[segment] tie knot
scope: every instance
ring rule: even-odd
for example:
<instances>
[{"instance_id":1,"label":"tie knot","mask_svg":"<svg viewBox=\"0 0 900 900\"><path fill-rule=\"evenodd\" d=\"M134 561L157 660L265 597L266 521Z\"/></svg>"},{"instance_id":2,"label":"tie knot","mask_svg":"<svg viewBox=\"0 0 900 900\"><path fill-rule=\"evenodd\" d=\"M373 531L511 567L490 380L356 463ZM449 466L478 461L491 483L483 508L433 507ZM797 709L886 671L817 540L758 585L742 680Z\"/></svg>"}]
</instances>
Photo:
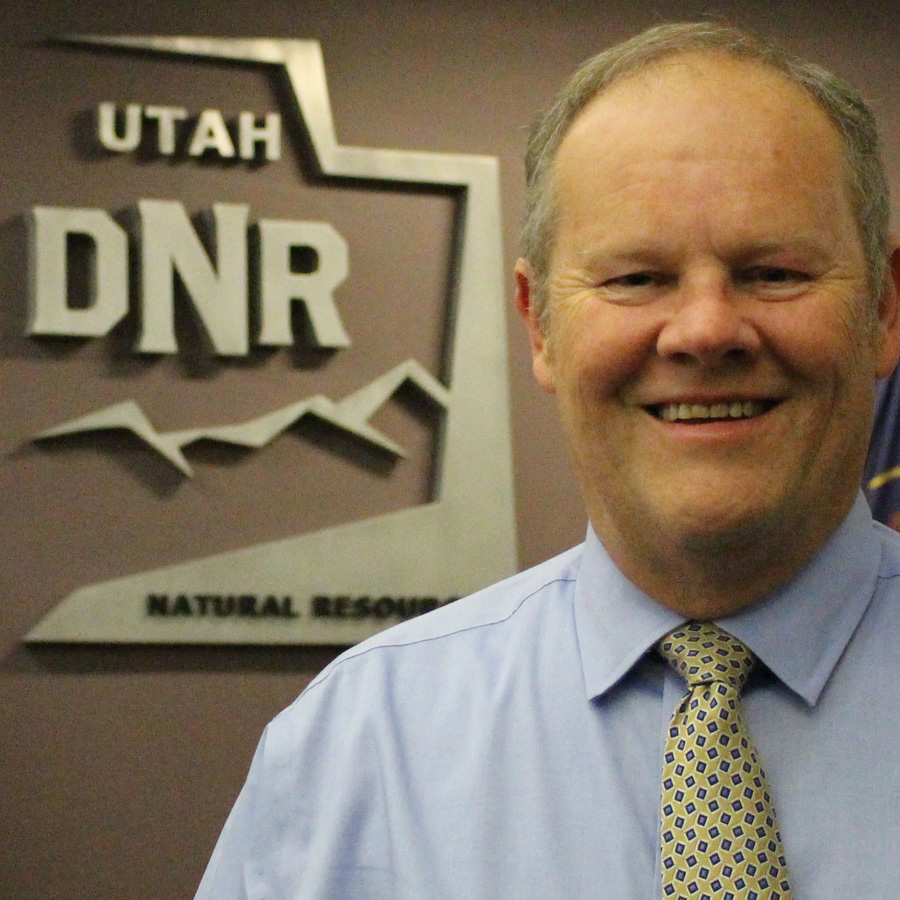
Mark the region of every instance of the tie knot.
<instances>
[{"instance_id":1,"label":"tie knot","mask_svg":"<svg viewBox=\"0 0 900 900\"><path fill-rule=\"evenodd\" d=\"M658 645L660 653L691 686L711 682L723 682L729 684L741 690L755 662L755 656L743 643L714 624L705 622L693 622L679 627L665 636Z\"/></svg>"}]
</instances>

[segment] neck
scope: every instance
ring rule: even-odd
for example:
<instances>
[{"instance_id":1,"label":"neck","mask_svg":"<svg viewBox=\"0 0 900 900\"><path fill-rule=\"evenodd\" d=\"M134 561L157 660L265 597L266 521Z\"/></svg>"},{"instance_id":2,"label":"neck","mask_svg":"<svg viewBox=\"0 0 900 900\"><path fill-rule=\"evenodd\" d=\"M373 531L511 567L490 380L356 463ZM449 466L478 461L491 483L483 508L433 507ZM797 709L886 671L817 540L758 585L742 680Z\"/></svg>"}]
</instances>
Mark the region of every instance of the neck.
<instances>
[{"instance_id":1,"label":"neck","mask_svg":"<svg viewBox=\"0 0 900 900\"><path fill-rule=\"evenodd\" d=\"M694 621L707 621L727 616L760 602L782 584L791 579L798 569L771 565L769 561L761 560L755 565L749 561L729 559L727 554L719 554L712 560L681 559L674 565L653 565L632 568L610 554L617 566L630 581L662 605ZM760 572L765 572L765 578L758 577Z\"/></svg>"},{"instance_id":2,"label":"neck","mask_svg":"<svg viewBox=\"0 0 900 900\"><path fill-rule=\"evenodd\" d=\"M678 536L669 534L661 535L648 528L639 534L624 536L597 523L592 517L594 530L617 567L630 581L660 604L693 620L705 621L730 615L762 601L782 585L794 578L827 540L837 526L812 529L804 536L795 527L776 534L771 528L753 527L733 529L727 534ZM835 521L843 521L847 509Z\"/></svg>"}]
</instances>

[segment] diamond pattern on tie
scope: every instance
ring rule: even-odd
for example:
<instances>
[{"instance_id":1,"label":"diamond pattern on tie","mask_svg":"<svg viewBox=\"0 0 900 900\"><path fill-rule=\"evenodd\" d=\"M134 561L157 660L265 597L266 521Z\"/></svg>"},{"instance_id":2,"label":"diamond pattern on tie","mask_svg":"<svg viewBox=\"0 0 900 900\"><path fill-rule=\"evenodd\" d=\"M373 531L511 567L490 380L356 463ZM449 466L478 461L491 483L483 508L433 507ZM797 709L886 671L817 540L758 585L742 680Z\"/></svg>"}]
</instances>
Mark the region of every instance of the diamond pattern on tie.
<instances>
[{"instance_id":1,"label":"diamond pattern on tie","mask_svg":"<svg viewBox=\"0 0 900 900\"><path fill-rule=\"evenodd\" d=\"M688 681L689 689L674 715L668 732L663 765L661 847L663 899L668 900L788 900L792 897L781 841L766 780L742 718L739 694L756 659L742 643L711 623L689 623L668 634L658 645L662 656Z\"/></svg>"}]
</instances>

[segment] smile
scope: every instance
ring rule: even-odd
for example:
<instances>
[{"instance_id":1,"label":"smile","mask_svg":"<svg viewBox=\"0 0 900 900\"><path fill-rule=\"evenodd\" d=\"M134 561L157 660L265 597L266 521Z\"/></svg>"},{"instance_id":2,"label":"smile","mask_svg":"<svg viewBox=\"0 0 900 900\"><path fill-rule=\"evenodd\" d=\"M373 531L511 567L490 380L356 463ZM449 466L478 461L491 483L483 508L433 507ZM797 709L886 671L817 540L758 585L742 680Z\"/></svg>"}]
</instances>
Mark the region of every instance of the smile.
<instances>
[{"instance_id":1,"label":"smile","mask_svg":"<svg viewBox=\"0 0 900 900\"><path fill-rule=\"evenodd\" d=\"M734 400L710 404L684 403L674 403L660 404L647 408L655 417L668 422L748 419L761 415L776 405L770 401L748 400Z\"/></svg>"}]
</instances>

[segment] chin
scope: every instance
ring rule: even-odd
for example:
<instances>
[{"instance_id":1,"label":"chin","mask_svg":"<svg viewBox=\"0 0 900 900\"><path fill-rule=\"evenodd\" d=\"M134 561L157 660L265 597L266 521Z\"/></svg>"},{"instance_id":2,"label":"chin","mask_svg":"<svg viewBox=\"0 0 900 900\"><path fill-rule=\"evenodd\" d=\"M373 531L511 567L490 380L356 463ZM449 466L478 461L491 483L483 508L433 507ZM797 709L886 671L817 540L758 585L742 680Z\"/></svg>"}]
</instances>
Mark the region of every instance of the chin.
<instances>
[{"instance_id":1,"label":"chin","mask_svg":"<svg viewBox=\"0 0 900 900\"><path fill-rule=\"evenodd\" d=\"M669 532L686 550L746 553L750 547L760 547L772 541L780 543L791 537L793 516L787 516L784 510L766 507L739 505L733 503L704 505L695 502L688 508L669 518Z\"/></svg>"}]
</instances>

